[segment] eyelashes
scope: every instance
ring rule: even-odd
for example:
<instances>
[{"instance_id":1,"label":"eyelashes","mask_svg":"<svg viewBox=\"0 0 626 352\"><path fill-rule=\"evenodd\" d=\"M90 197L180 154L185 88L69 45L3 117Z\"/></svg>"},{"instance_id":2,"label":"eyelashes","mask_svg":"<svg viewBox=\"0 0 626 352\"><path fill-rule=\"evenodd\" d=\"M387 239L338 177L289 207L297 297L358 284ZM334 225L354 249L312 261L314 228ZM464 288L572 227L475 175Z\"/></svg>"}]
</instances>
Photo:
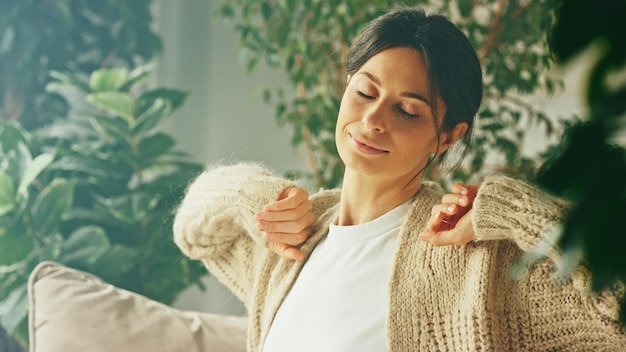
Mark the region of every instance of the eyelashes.
<instances>
[{"instance_id":1,"label":"eyelashes","mask_svg":"<svg viewBox=\"0 0 626 352\"><path fill-rule=\"evenodd\" d=\"M360 91L357 91L357 95L362 98L364 98L368 100L370 100L374 98L373 96L366 95L366 94Z\"/></svg>"},{"instance_id":2,"label":"eyelashes","mask_svg":"<svg viewBox=\"0 0 626 352\"><path fill-rule=\"evenodd\" d=\"M419 115L411 114L407 112L398 106L394 106L394 110L403 117L410 120L416 119L420 116ZM361 91L357 90L356 93L358 97L368 100L373 100L374 98L375 97L366 94Z\"/></svg>"},{"instance_id":3,"label":"eyelashes","mask_svg":"<svg viewBox=\"0 0 626 352\"><path fill-rule=\"evenodd\" d=\"M402 109L398 107L396 109L398 113L402 115L404 117L411 120L416 119L420 116L418 115L410 114L405 111Z\"/></svg>"}]
</instances>

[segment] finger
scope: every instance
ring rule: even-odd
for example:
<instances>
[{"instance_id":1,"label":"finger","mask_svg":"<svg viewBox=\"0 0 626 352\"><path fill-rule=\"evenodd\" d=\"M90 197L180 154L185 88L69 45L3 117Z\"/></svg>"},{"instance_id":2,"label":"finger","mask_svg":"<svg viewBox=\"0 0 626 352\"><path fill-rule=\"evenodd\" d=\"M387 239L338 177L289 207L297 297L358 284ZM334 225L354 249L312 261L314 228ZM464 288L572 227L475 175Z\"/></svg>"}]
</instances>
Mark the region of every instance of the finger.
<instances>
[{"instance_id":1,"label":"finger","mask_svg":"<svg viewBox=\"0 0 626 352\"><path fill-rule=\"evenodd\" d=\"M266 241L274 243L281 243L286 244L292 246L296 246L301 244L305 242L309 236L310 232L308 229L299 233L276 233L266 232L264 236Z\"/></svg>"},{"instance_id":2,"label":"finger","mask_svg":"<svg viewBox=\"0 0 626 352\"><path fill-rule=\"evenodd\" d=\"M290 187L285 190L279 197L279 201L266 205L264 209L266 212L273 211L280 211L289 209L293 209L297 207L302 203L308 201L308 192L302 188L296 187Z\"/></svg>"},{"instance_id":3,"label":"finger","mask_svg":"<svg viewBox=\"0 0 626 352\"><path fill-rule=\"evenodd\" d=\"M255 216L256 220L275 221L289 221L294 219L298 219L302 218L305 214L311 211L312 207L310 202L306 201L293 208L281 210L264 211L256 213Z\"/></svg>"},{"instance_id":4,"label":"finger","mask_svg":"<svg viewBox=\"0 0 626 352\"><path fill-rule=\"evenodd\" d=\"M433 216L438 213L442 213L449 216L451 215L455 215L456 214L458 210L458 206L455 204L439 204L432 207L431 214Z\"/></svg>"},{"instance_id":5,"label":"finger","mask_svg":"<svg viewBox=\"0 0 626 352\"><path fill-rule=\"evenodd\" d=\"M285 244L279 243L268 243L268 247L273 251L282 257L289 260L293 260L300 261L304 259L304 255L300 249Z\"/></svg>"},{"instance_id":6,"label":"finger","mask_svg":"<svg viewBox=\"0 0 626 352\"><path fill-rule=\"evenodd\" d=\"M443 224L444 224L444 220L445 214L441 212L437 212L431 216L427 225L427 231L435 232L440 231Z\"/></svg>"},{"instance_id":7,"label":"finger","mask_svg":"<svg viewBox=\"0 0 626 352\"><path fill-rule=\"evenodd\" d=\"M470 200L468 196L464 195L456 194L445 194L442 198L442 203L448 203L457 204L464 207L469 205L470 204Z\"/></svg>"},{"instance_id":8,"label":"finger","mask_svg":"<svg viewBox=\"0 0 626 352\"><path fill-rule=\"evenodd\" d=\"M262 231L274 233L278 232L283 233L291 233L293 234L301 232L306 229L310 227L315 221L315 216L309 212L299 219L295 220L283 221L258 221L258 229Z\"/></svg>"},{"instance_id":9,"label":"finger","mask_svg":"<svg viewBox=\"0 0 626 352\"><path fill-rule=\"evenodd\" d=\"M435 246L458 245L462 245L466 244L470 242L474 239L472 234L467 232L460 231L454 227L450 227L445 230L438 229L440 230L427 230L421 233L418 237L419 240L433 244Z\"/></svg>"},{"instance_id":10,"label":"finger","mask_svg":"<svg viewBox=\"0 0 626 352\"><path fill-rule=\"evenodd\" d=\"M460 195L467 196L469 199L471 203L473 200L476 196L478 192L480 185L469 185L458 183L457 183L452 186L452 188L451 192Z\"/></svg>"},{"instance_id":11,"label":"finger","mask_svg":"<svg viewBox=\"0 0 626 352\"><path fill-rule=\"evenodd\" d=\"M451 192L455 194L462 195L466 196L469 195L469 186L461 183L454 183L452 187L451 188Z\"/></svg>"},{"instance_id":12,"label":"finger","mask_svg":"<svg viewBox=\"0 0 626 352\"><path fill-rule=\"evenodd\" d=\"M469 233L452 229L453 230L437 232L430 236L422 239L428 242L435 246L460 245L464 245L472 241L473 237Z\"/></svg>"}]
</instances>

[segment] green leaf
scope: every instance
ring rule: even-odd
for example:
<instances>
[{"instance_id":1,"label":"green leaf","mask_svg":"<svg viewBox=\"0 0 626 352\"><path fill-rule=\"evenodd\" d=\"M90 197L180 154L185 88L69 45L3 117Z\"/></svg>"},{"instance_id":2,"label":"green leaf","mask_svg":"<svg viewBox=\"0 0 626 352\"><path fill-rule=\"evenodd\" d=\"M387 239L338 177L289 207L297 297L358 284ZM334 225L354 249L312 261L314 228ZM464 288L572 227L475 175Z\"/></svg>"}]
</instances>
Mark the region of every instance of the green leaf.
<instances>
[{"instance_id":1,"label":"green leaf","mask_svg":"<svg viewBox=\"0 0 626 352\"><path fill-rule=\"evenodd\" d=\"M0 171L0 217L8 213L14 209L15 196L16 194L15 190L15 186L13 180L9 175L4 172Z\"/></svg>"},{"instance_id":2,"label":"green leaf","mask_svg":"<svg viewBox=\"0 0 626 352\"><path fill-rule=\"evenodd\" d=\"M63 219L64 214L70 209L73 201L74 186L72 182L64 179L55 179L49 185L44 188L35 201L32 208L32 225L38 235L44 236L54 233Z\"/></svg>"},{"instance_id":3,"label":"green leaf","mask_svg":"<svg viewBox=\"0 0 626 352\"><path fill-rule=\"evenodd\" d=\"M119 116L127 122L130 127L134 126L134 120L132 110L132 100L130 94L121 92L115 92L112 91L108 92L100 92L87 95L86 97L86 101L92 104L96 107L114 115Z\"/></svg>"},{"instance_id":4,"label":"green leaf","mask_svg":"<svg viewBox=\"0 0 626 352\"><path fill-rule=\"evenodd\" d=\"M138 255L138 253L136 249L126 246L118 244L114 244L108 248L108 250L99 257L91 267L93 272L104 279L118 278L132 270L136 263Z\"/></svg>"},{"instance_id":5,"label":"green leaf","mask_svg":"<svg viewBox=\"0 0 626 352\"><path fill-rule=\"evenodd\" d=\"M124 120L103 115L96 114L91 117L92 125L100 134L111 136L117 140L128 140L132 137L130 129L128 125Z\"/></svg>"},{"instance_id":6,"label":"green leaf","mask_svg":"<svg viewBox=\"0 0 626 352\"><path fill-rule=\"evenodd\" d=\"M0 302L0 322L9 335L11 335L20 323L27 318L28 312L28 302L27 285L25 282L24 284L15 289L9 294L7 298Z\"/></svg>"},{"instance_id":7,"label":"green leaf","mask_svg":"<svg viewBox=\"0 0 626 352\"><path fill-rule=\"evenodd\" d=\"M133 171L130 165L123 163L114 163L108 160L103 160L95 157L83 156L66 156L68 157L63 157L56 161L51 165L51 169L58 170L63 170L73 172L83 172L98 178L102 179L125 180L129 179ZM110 158L113 156L109 155L107 156Z\"/></svg>"},{"instance_id":8,"label":"green leaf","mask_svg":"<svg viewBox=\"0 0 626 352\"><path fill-rule=\"evenodd\" d=\"M69 88L85 93L89 93L91 90L88 84L76 74L72 72L50 71L50 76L57 81L55 82L53 81L46 86L46 90L50 92L56 92L61 91L65 88Z\"/></svg>"},{"instance_id":9,"label":"green leaf","mask_svg":"<svg viewBox=\"0 0 626 352\"><path fill-rule=\"evenodd\" d=\"M18 193L25 195L28 187L37 177L44 169L50 165L54 158L53 154L45 153L39 155L32 160L32 162L27 165L21 178L18 188Z\"/></svg>"},{"instance_id":10,"label":"green leaf","mask_svg":"<svg viewBox=\"0 0 626 352\"><path fill-rule=\"evenodd\" d=\"M147 78L149 74L153 71L155 66L154 63L147 63L149 64L142 65L134 69L128 74L128 78L126 82L118 89L121 91L126 91L130 90L132 86L139 83L143 83Z\"/></svg>"},{"instance_id":11,"label":"green leaf","mask_svg":"<svg viewBox=\"0 0 626 352\"><path fill-rule=\"evenodd\" d=\"M0 145L2 146L2 150L7 153L11 150L15 149L19 143L25 143L30 137L27 131L22 128L21 126L16 123L8 121L3 121L0 125Z\"/></svg>"},{"instance_id":12,"label":"green leaf","mask_svg":"<svg viewBox=\"0 0 626 352\"><path fill-rule=\"evenodd\" d=\"M134 134L137 135L143 134L149 131L158 125L162 121L168 117L171 113L170 104L161 98L156 98L153 102L152 106L151 106L146 110L137 118L136 125L133 131Z\"/></svg>"},{"instance_id":13,"label":"green leaf","mask_svg":"<svg viewBox=\"0 0 626 352\"><path fill-rule=\"evenodd\" d=\"M98 92L108 92L115 91L122 87L126 81L128 76L128 71L124 68L113 68L111 69L103 69L95 71L92 73L89 79L89 86L93 91Z\"/></svg>"},{"instance_id":14,"label":"green leaf","mask_svg":"<svg viewBox=\"0 0 626 352\"><path fill-rule=\"evenodd\" d=\"M161 156L171 149L175 144L174 139L167 135L163 133L159 133L142 140L139 146L139 152L141 161L145 162Z\"/></svg>"},{"instance_id":15,"label":"green leaf","mask_svg":"<svg viewBox=\"0 0 626 352\"><path fill-rule=\"evenodd\" d=\"M97 261L99 257L109 250L110 243L103 229L95 226L83 226L72 232L63 245L60 262L69 266L84 268L89 266Z\"/></svg>"},{"instance_id":16,"label":"green leaf","mask_svg":"<svg viewBox=\"0 0 626 352\"><path fill-rule=\"evenodd\" d=\"M136 104L138 113L141 114L148 109L153 105L153 101L160 98L169 101L171 105L172 111L174 111L181 107L184 103L188 95L186 92L179 90L175 89L163 88L158 88L146 92L139 97Z\"/></svg>"},{"instance_id":17,"label":"green leaf","mask_svg":"<svg viewBox=\"0 0 626 352\"><path fill-rule=\"evenodd\" d=\"M18 232L8 232L0 235L0 266L7 266L15 264L24 260L33 249L34 245L32 240L26 233Z\"/></svg>"}]
</instances>

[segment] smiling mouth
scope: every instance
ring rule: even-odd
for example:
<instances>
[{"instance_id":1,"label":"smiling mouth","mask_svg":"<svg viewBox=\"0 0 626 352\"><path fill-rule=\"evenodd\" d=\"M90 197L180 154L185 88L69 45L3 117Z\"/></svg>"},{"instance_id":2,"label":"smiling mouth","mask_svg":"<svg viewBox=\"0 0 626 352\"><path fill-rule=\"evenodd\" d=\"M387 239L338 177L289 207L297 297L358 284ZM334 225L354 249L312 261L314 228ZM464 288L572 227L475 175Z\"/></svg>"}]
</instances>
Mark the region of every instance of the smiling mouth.
<instances>
[{"instance_id":1,"label":"smiling mouth","mask_svg":"<svg viewBox=\"0 0 626 352\"><path fill-rule=\"evenodd\" d=\"M351 134L349 134L350 137L353 145L359 150L367 154L379 154L388 153L388 151L372 146L363 141L362 141Z\"/></svg>"}]
</instances>

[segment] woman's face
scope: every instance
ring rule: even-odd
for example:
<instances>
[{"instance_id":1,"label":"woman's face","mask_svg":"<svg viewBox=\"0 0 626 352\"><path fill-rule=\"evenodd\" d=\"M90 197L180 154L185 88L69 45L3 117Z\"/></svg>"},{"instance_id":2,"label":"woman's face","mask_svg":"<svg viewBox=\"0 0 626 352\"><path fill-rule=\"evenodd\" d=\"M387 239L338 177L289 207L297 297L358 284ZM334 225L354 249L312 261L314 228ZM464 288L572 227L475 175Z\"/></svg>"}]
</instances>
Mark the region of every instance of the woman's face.
<instances>
[{"instance_id":1,"label":"woman's face","mask_svg":"<svg viewBox=\"0 0 626 352\"><path fill-rule=\"evenodd\" d=\"M336 142L339 153L347 168L364 175L388 178L404 178L411 180L423 170L430 155L448 147L441 144L447 137L442 132L439 149L428 89L428 77L424 60L421 53L413 49L405 47L397 47L384 50L373 56L350 78L342 99L336 129ZM439 98L437 105L440 122L445 110L444 103Z\"/></svg>"}]
</instances>

